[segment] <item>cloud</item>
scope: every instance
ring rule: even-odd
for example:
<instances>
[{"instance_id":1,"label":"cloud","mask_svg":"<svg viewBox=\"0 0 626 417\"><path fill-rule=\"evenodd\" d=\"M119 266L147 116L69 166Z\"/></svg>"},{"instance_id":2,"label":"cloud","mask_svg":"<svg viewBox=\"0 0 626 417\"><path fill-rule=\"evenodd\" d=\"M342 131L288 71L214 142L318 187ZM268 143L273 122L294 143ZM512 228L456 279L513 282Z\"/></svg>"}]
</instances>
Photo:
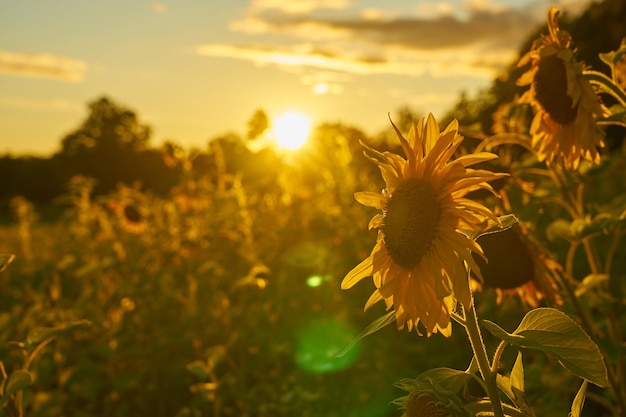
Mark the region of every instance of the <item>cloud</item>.
<instances>
[{"instance_id":1,"label":"cloud","mask_svg":"<svg viewBox=\"0 0 626 417\"><path fill-rule=\"evenodd\" d=\"M233 30L251 33L275 33L288 34L309 40L338 39L350 39L354 41L367 42L380 46L394 45L414 49L433 49L461 47L479 43L505 45L516 48L525 35L534 29L537 24L536 19L523 11L507 10L496 12L484 10L476 10L466 19L462 20L450 14L442 14L433 18L417 18L373 19L369 18L335 19L280 15L252 15L230 25Z\"/></svg>"},{"instance_id":2,"label":"cloud","mask_svg":"<svg viewBox=\"0 0 626 417\"><path fill-rule=\"evenodd\" d=\"M249 60L259 65L272 64L283 66L307 67L360 74L378 74L383 73L411 75L419 75L425 73L425 66L412 64L407 62L391 61L376 55L338 53L326 48L315 47L309 44L286 46L231 45L223 44L210 44L197 47L197 53L201 55Z\"/></svg>"},{"instance_id":3,"label":"cloud","mask_svg":"<svg viewBox=\"0 0 626 417\"><path fill-rule=\"evenodd\" d=\"M323 9L341 10L346 8L350 5L350 0L252 0L251 7L252 11L255 12L269 10L273 10L290 14L300 14L309 13L316 10Z\"/></svg>"},{"instance_id":4,"label":"cloud","mask_svg":"<svg viewBox=\"0 0 626 417\"><path fill-rule=\"evenodd\" d=\"M339 48L321 47L310 44L301 44L289 46L209 44L197 47L196 51L199 55L252 61L258 65L273 65L285 68L310 68L363 75L374 74L388 74L415 77L427 74L434 77L445 77L468 76L478 78L489 79L502 68L502 54L507 52L501 50L483 51L478 59L474 50L442 51L435 50L425 51L413 51L400 48L387 48L384 55L351 51Z\"/></svg>"},{"instance_id":5,"label":"cloud","mask_svg":"<svg viewBox=\"0 0 626 417\"><path fill-rule=\"evenodd\" d=\"M447 1L424 1L413 7L409 13L390 8L363 8L349 7L348 1L276 0L253 0L240 19L230 22L231 31L254 35L255 43L239 45L211 44L198 47L196 53L209 56L247 60L259 65L273 65L290 70L308 68L358 74L386 74L416 77L426 75L433 77L467 77L491 79L517 58L518 48L528 35L546 21L548 6L544 7L546 0L539 0L521 7L507 7L495 0L464 0L462 6L454 8ZM319 8L334 6L339 10L318 12ZM540 16L537 12L538 7L546 11ZM557 0L561 3L568 3L574 0ZM321 81L317 91L324 91ZM285 46L290 39L293 44Z\"/></svg>"},{"instance_id":6,"label":"cloud","mask_svg":"<svg viewBox=\"0 0 626 417\"><path fill-rule=\"evenodd\" d=\"M77 82L82 80L87 67L85 61L48 54L36 54L6 51L0 50L0 73L33 77L46 78L69 82Z\"/></svg>"},{"instance_id":7,"label":"cloud","mask_svg":"<svg viewBox=\"0 0 626 417\"><path fill-rule=\"evenodd\" d=\"M69 100L57 98L58 99L36 99L13 96L0 96L0 107L10 108L24 110L47 111L72 112L80 110L84 107L83 103L69 101Z\"/></svg>"}]
</instances>

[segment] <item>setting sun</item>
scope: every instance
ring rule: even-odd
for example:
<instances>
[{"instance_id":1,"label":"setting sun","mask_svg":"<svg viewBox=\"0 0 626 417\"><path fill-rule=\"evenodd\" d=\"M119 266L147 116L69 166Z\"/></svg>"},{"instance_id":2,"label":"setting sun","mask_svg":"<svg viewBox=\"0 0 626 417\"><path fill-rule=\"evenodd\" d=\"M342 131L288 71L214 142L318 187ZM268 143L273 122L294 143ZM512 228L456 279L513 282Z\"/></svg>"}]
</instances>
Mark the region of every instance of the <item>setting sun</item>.
<instances>
[{"instance_id":1,"label":"setting sun","mask_svg":"<svg viewBox=\"0 0 626 417\"><path fill-rule=\"evenodd\" d=\"M309 135L311 128L311 122L308 117L301 113L292 111L283 113L275 118L273 122L273 131L276 142L281 147L294 150L299 148L304 145Z\"/></svg>"}]
</instances>

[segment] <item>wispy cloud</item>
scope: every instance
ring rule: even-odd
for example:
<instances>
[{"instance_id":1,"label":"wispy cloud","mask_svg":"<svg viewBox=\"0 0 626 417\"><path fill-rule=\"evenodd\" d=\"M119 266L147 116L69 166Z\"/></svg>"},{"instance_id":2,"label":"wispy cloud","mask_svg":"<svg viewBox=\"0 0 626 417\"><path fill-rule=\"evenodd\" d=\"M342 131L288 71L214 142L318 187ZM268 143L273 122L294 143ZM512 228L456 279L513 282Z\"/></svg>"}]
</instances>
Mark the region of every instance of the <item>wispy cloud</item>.
<instances>
[{"instance_id":1,"label":"wispy cloud","mask_svg":"<svg viewBox=\"0 0 626 417\"><path fill-rule=\"evenodd\" d=\"M453 53L442 50L414 51L390 47L382 55L335 49L326 46L320 47L309 44L302 44L287 46L209 44L197 47L197 53L201 55L246 60L251 61L258 65L275 65L281 67L292 67L311 68L364 75L371 74L387 74L413 76L428 74L435 77L466 76L481 78L489 78L501 68L503 50L483 51L479 59L472 50L458 50Z\"/></svg>"},{"instance_id":2,"label":"wispy cloud","mask_svg":"<svg viewBox=\"0 0 626 417\"><path fill-rule=\"evenodd\" d=\"M86 62L76 59L48 54L37 54L6 51L0 50L0 73L24 76L46 78L69 82L77 82L83 79L87 66Z\"/></svg>"},{"instance_id":3,"label":"wispy cloud","mask_svg":"<svg viewBox=\"0 0 626 417\"><path fill-rule=\"evenodd\" d=\"M58 98L48 99L37 99L14 96L4 96L0 95L0 107L24 110L47 111L72 112L80 110L84 107L84 103L70 101L70 100Z\"/></svg>"},{"instance_id":4,"label":"wispy cloud","mask_svg":"<svg viewBox=\"0 0 626 417\"><path fill-rule=\"evenodd\" d=\"M351 2L348 0L252 0L251 4L251 8L254 12L269 10L273 10L291 14L298 14L309 13L315 10L324 9L342 10L348 7Z\"/></svg>"},{"instance_id":5,"label":"wispy cloud","mask_svg":"<svg viewBox=\"0 0 626 417\"><path fill-rule=\"evenodd\" d=\"M537 25L537 20L522 11L510 10L496 12L486 11L474 11L468 19L462 20L452 15L444 14L429 19L411 17L387 19L376 19L359 17L350 19L333 19L297 16L256 14L247 16L243 19L232 23L231 28L238 31L257 34L261 33L286 34L308 40L349 40L369 43L381 47L392 45L401 46L412 49L430 49L453 48L482 43L504 45L511 47L517 47L522 38Z\"/></svg>"},{"instance_id":6,"label":"wispy cloud","mask_svg":"<svg viewBox=\"0 0 626 417\"><path fill-rule=\"evenodd\" d=\"M391 61L383 57L375 55L341 53L333 51L329 48L316 47L310 44L302 44L286 46L233 45L221 44L210 44L197 47L197 53L202 55L250 60L260 65L273 64L284 66L309 67L321 69L364 74L386 73L412 75L418 75L424 73L425 69L424 65L416 65L400 62Z\"/></svg>"},{"instance_id":7,"label":"wispy cloud","mask_svg":"<svg viewBox=\"0 0 626 417\"><path fill-rule=\"evenodd\" d=\"M466 0L461 7L453 8L448 1L422 1L409 13L388 8L356 8L347 1L317 0L253 0L240 18L230 23L230 30L244 34L254 35L255 44L208 44L196 48L197 54L246 60L263 65L271 64L283 68L312 68L358 74L387 74L417 77L427 74L433 77L456 77L493 78L516 58L518 47L528 34L545 21L547 10L543 5L544 0L537 0L533 7L511 8L491 0ZM319 8L337 8L320 13ZM539 17L537 7L545 11ZM566 3L573 0L559 0Z\"/></svg>"}]
</instances>

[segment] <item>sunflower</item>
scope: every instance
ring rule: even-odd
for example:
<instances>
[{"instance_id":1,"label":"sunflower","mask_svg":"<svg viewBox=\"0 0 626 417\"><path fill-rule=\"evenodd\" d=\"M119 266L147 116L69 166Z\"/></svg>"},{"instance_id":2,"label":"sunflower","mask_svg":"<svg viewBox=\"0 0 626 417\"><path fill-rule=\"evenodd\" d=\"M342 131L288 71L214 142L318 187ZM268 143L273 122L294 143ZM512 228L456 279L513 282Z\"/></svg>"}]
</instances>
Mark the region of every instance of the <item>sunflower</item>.
<instances>
[{"instance_id":1,"label":"sunflower","mask_svg":"<svg viewBox=\"0 0 626 417\"><path fill-rule=\"evenodd\" d=\"M581 158L596 164L601 160L598 149L604 146L602 134L596 127L596 117L602 115L602 106L589 81L583 77L584 63L575 61L571 35L566 31L560 30L558 26L558 10L553 6L549 11L548 20L549 35L543 36L534 43L531 49L520 61L519 66L526 65L530 60L531 68L521 76L516 83L521 86L531 85L529 89L522 95L520 102L529 104L533 107L535 114L531 125L532 145L536 152L538 159L550 163L557 161L562 162L567 169L577 169Z\"/></svg>"},{"instance_id":2,"label":"sunflower","mask_svg":"<svg viewBox=\"0 0 626 417\"><path fill-rule=\"evenodd\" d=\"M143 208L135 202L130 201L126 201L121 203L117 212L119 221L122 228L129 233L134 234L141 234L147 227L146 219Z\"/></svg>"},{"instance_id":3,"label":"sunflower","mask_svg":"<svg viewBox=\"0 0 626 417\"><path fill-rule=\"evenodd\" d=\"M129 187L121 186L118 192L118 196L108 201L108 206L114 213L117 218L119 226L128 233L137 235L142 233L148 228L147 217L147 209L144 197L139 191Z\"/></svg>"},{"instance_id":4,"label":"sunflower","mask_svg":"<svg viewBox=\"0 0 626 417\"><path fill-rule=\"evenodd\" d=\"M426 372L415 379L405 379L396 384L396 386L408 392L408 394L391 402L397 405L404 411L401 417L469 417L470 414L464 409L462 399L457 395L458 387L453 387L446 381L438 381L431 377L425 377Z\"/></svg>"},{"instance_id":5,"label":"sunflower","mask_svg":"<svg viewBox=\"0 0 626 417\"><path fill-rule=\"evenodd\" d=\"M448 162L464 139L458 133L458 121L454 121L441 133L434 116L430 115L409 130L408 139L392 124L407 159L390 152L380 152L363 144L366 156L379 166L387 187L381 193L359 192L354 195L360 203L383 211L372 218L368 227L378 229L377 241L370 255L346 275L342 283L342 289L350 288L363 278L372 276L376 289L365 305L365 309L383 299L388 308L394 307L398 328L416 329L420 321L428 335L439 332L447 336L451 333L450 315L459 300L466 307L471 306L472 300L465 263L474 270L478 269L471 252L482 254L480 246L459 230L481 230L487 220L498 221L496 216L484 206L466 198L465 194L478 189L493 189L485 182L506 176L488 171L468 168L472 165L494 159L496 155L485 152L465 155L453 161Z\"/></svg>"},{"instance_id":6,"label":"sunflower","mask_svg":"<svg viewBox=\"0 0 626 417\"><path fill-rule=\"evenodd\" d=\"M476 240L482 246L487 263L482 257L473 256L480 269L482 276L481 283L475 282L477 287L492 288L496 290L500 304L506 296L517 296L528 305L534 308L538 307L542 300L553 306L562 304L562 300L559 296L555 278L560 266L537 242L533 240L524 226L519 223L506 230L496 233L481 236Z\"/></svg>"}]
</instances>

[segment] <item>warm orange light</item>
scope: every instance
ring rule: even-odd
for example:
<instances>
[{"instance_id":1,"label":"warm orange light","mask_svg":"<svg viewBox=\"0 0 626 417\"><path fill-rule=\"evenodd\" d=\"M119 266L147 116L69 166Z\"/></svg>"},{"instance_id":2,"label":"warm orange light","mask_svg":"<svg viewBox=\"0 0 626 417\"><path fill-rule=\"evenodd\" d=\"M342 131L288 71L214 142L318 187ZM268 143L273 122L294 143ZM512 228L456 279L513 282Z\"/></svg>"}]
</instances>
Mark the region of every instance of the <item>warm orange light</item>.
<instances>
[{"instance_id":1,"label":"warm orange light","mask_svg":"<svg viewBox=\"0 0 626 417\"><path fill-rule=\"evenodd\" d=\"M281 147L293 150L297 149L304 145L310 133L311 127L311 122L309 118L303 114L295 111L289 111L291 112L286 112L276 117L273 122L273 131L276 142Z\"/></svg>"}]
</instances>

